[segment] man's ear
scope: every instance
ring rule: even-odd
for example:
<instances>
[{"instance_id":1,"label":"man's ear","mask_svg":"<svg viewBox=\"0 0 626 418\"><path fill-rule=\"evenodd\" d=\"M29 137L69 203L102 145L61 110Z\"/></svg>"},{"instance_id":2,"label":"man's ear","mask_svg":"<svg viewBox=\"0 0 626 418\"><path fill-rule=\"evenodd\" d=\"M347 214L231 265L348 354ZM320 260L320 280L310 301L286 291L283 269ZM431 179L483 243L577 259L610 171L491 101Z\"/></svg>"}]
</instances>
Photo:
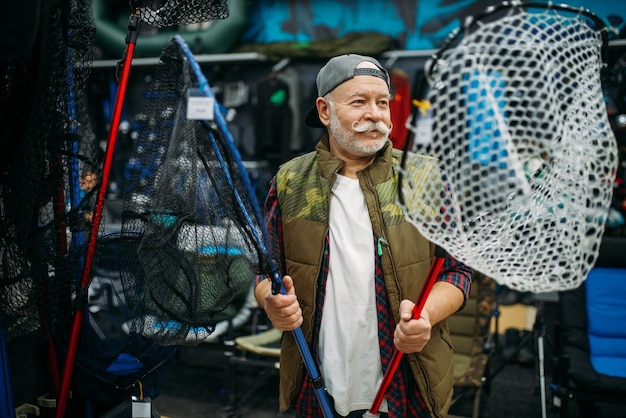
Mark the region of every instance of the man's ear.
<instances>
[{"instance_id":1,"label":"man's ear","mask_svg":"<svg viewBox=\"0 0 626 418\"><path fill-rule=\"evenodd\" d=\"M331 110L328 101L322 97L318 97L315 104L317 109L320 121L326 126L329 126L330 122L330 114Z\"/></svg>"}]
</instances>

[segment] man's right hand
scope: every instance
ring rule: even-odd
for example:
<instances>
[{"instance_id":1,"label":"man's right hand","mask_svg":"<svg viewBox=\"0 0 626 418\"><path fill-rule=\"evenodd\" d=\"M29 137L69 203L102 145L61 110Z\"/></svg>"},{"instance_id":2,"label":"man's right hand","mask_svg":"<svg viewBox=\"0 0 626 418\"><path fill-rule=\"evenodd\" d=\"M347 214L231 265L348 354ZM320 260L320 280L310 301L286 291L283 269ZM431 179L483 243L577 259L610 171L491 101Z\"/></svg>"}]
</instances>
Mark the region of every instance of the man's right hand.
<instances>
[{"instance_id":1,"label":"man's right hand","mask_svg":"<svg viewBox=\"0 0 626 418\"><path fill-rule=\"evenodd\" d=\"M283 277L283 284L288 294L272 294L270 280L264 280L256 285L255 291L255 295L259 303L264 309L273 326L278 329L284 331L290 331L299 327L303 322L302 312L296 296L292 278L288 275Z\"/></svg>"}]
</instances>

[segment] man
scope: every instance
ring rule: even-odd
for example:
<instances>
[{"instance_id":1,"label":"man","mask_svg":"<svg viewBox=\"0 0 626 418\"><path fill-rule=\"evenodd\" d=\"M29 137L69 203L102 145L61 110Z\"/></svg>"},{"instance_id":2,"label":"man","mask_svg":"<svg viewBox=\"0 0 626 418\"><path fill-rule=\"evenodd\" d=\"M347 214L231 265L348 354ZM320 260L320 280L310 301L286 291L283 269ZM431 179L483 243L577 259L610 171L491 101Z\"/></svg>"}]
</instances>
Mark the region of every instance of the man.
<instances>
[{"instance_id":1,"label":"man","mask_svg":"<svg viewBox=\"0 0 626 418\"><path fill-rule=\"evenodd\" d=\"M283 282L288 294L272 295L270 281L258 279L254 294L275 328L287 331L300 327L320 365L321 372L337 416L360 417L371 406L394 348L405 353L380 409L384 417L441 417L447 415L453 388L453 355L445 319L463 306L470 292L471 274L469 269L452 259L448 259L429 296L419 319L410 319L415 300L424 283L436 248L420 235L416 228L407 222L395 202L399 151L393 149L388 135L391 130L389 75L376 59L350 54L332 58L319 72L316 80L319 97L306 119L307 125L325 127L327 131L313 151L283 164L272 181L266 202L266 221L284 277ZM315 417L321 415L313 387L307 376L293 336L286 332L281 345L280 411L294 407L296 417Z\"/></svg>"}]
</instances>

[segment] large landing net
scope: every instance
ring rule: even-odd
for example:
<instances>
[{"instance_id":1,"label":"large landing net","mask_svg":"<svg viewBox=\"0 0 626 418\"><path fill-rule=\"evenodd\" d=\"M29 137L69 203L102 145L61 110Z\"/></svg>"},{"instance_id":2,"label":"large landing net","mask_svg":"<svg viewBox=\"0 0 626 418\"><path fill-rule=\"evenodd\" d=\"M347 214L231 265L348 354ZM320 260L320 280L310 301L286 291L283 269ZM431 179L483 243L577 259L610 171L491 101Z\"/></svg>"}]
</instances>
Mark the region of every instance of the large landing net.
<instances>
[{"instance_id":1,"label":"large landing net","mask_svg":"<svg viewBox=\"0 0 626 418\"><path fill-rule=\"evenodd\" d=\"M178 44L172 40L164 49L145 103L146 117L128 167L130 177L126 186L122 229L124 233L139 234L137 240L127 240L128 249L121 252L125 269L121 277L128 287L136 287L138 282L144 290L127 302L138 316L128 323L130 331L147 336L161 345L198 344L210 335L220 314L234 298L251 288L256 271L263 263L256 239L255 223L249 223L254 210L246 198L248 192L242 179L247 175L241 165L228 149L225 133L217 124L214 115L221 110L219 103L204 95L205 81L199 79Z\"/></svg>"},{"instance_id":2,"label":"large landing net","mask_svg":"<svg viewBox=\"0 0 626 418\"><path fill-rule=\"evenodd\" d=\"M539 292L577 287L586 277L596 260L609 208L617 164L616 143L607 116L601 83L602 54L606 41L602 22L586 11L547 4L515 6L508 4L469 22L438 52L427 66L428 94L432 115L430 153L436 158L438 167L427 176L433 176L439 181L425 182L424 170L418 170L405 157L401 196L410 219L424 235L464 263L516 290ZM415 131L425 118L417 117L411 128ZM416 138L414 151L423 146L424 138Z\"/></svg>"}]
</instances>

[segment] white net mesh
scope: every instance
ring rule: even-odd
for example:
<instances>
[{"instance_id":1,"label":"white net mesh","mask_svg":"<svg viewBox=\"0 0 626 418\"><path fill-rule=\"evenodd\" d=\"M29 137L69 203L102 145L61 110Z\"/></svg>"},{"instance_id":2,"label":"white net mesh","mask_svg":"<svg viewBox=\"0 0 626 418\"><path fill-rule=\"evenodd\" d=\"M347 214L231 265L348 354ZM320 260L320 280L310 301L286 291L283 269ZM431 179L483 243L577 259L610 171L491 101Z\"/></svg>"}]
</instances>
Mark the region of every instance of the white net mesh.
<instances>
[{"instance_id":1,"label":"white net mesh","mask_svg":"<svg viewBox=\"0 0 626 418\"><path fill-rule=\"evenodd\" d=\"M596 261L608 211L617 164L616 142L607 117L600 79L603 40L600 32L590 26L588 17L578 13L566 13L549 8L544 10L510 9L506 15L467 26L462 39L436 56L427 72L430 85L428 99L432 105L432 135L430 149L439 165L426 178L424 168L417 169L410 158L403 163L402 203L412 223L428 238L456 258L500 283L521 291L543 292L578 287ZM441 181L423 181L433 176Z\"/></svg>"}]
</instances>

